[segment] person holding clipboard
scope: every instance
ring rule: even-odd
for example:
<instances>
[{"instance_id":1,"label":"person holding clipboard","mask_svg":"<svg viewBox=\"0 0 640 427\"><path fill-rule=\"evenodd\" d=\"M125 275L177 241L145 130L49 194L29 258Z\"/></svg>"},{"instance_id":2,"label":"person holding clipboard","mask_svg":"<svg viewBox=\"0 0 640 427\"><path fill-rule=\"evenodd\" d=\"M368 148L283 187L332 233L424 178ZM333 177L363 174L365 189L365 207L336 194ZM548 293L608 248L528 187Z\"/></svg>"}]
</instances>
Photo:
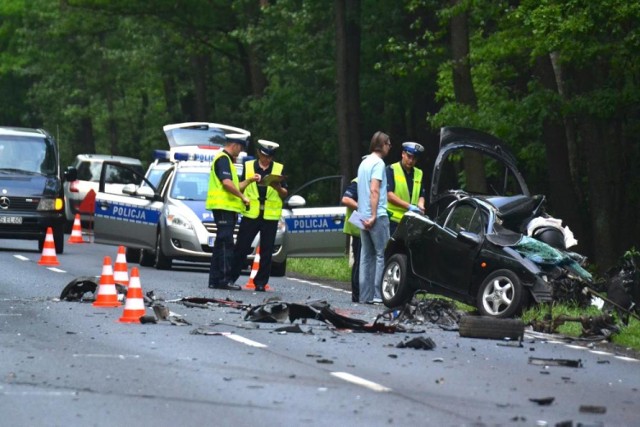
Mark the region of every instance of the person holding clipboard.
<instances>
[{"instance_id":1,"label":"person holding clipboard","mask_svg":"<svg viewBox=\"0 0 640 427\"><path fill-rule=\"evenodd\" d=\"M231 278L234 283L238 279L241 269L246 263L246 257L251 251L251 245L256 235L260 232L260 260L259 269L254 279L255 290L263 293L270 277L271 262L278 223L280 218L284 199L288 193L287 187L283 172L284 164L273 161L274 156L279 144L265 140L258 140L257 147L258 159L245 162L243 175L240 179L249 181L244 191L244 195L249 199L249 204L242 217L234 251L234 259Z\"/></svg>"}]
</instances>

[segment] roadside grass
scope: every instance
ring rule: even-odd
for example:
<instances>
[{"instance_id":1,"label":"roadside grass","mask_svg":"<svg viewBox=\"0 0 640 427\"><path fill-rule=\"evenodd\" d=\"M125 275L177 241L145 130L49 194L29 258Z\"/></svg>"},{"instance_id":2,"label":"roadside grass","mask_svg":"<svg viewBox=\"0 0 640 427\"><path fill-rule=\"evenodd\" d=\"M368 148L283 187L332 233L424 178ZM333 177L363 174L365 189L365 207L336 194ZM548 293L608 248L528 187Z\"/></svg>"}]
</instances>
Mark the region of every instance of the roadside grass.
<instances>
[{"instance_id":1,"label":"roadside grass","mask_svg":"<svg viewBox=\"0 0 640 427\"><path fill-rule=\"evenodd\" d=\"M334 280L349 283L351 270L349 264L348 256L337 258L290 258L287 262L287 269L308 277ZM611 341L616 344L640 351L640 321L631 318L628 326L622 326L620 332L614 335ZM599 316L604 313L595 307L581 308L565 304L553 304L552 309L552 317L556 318L561 315L577 318L581 316ZM549 312L549 306L535 306L524 311L522 319L526 325L535 320L542 321ZM579 337L582 332L582 326L580 322L568 321L557 328L557 332L566 336ZM476 311L474 307L455 301L457 309L470 312ZM427 297L435 296L431 294Z\"/></svg>"}]
</instances>

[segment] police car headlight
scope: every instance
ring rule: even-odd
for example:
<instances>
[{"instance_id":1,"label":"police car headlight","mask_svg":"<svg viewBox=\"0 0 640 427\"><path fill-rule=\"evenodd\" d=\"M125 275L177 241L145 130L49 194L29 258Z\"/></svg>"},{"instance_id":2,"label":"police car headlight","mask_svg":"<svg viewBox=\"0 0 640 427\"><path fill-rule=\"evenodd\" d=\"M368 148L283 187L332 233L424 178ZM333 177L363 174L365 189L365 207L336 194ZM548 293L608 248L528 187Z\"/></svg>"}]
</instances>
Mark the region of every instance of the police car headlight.
<instances>
[{"instance_id":1,"label":"police car headlight","mask_svg":"<svg viewBox=\"0 0 640 427\"><path fill-rule=\"evenodd\" d=\"M58 211L62 209L64 205L63 199L59 198L53 199L44 198L39 201L37 208L38 211Z\"/></svg>"},{"instance_id":2,"label":"police car headlight","mask_svg":"<svg viewBox=\"0 0 640 427\"><path fill-rule=\"evenodd\" d=\"M281 217L278 222L277 233L284 233L286 230L286 224L284 218Z\"/></svg>"},{"instance_id":3,"label":"police car headlight","mask_svg":"<svg viewBox=\"0 0 640 427\"><path fill-rule=\"evenodd\" d=\"M187 219L180 215L176 214L170 214L166 217L167 221L167 225L172 226L179 227L187 229L193 229L192 225Z\"/></svg>"}]
</instances>

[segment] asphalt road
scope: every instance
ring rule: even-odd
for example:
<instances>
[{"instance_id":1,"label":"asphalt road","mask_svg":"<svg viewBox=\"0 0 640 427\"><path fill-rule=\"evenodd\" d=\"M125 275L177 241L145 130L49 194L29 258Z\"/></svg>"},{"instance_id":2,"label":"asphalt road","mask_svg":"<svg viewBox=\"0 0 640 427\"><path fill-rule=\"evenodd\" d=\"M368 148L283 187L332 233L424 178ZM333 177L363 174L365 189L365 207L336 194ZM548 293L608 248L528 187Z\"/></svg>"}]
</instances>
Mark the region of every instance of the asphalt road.
<instances>
[{"instance_id":1,"label":"asphalt road","mask_svg":"<svg viewBox=\"0 0 640 427\"><path fill-rule=\"evenodd\" d=\"M178 326L164 320L156 324L126 324L118 322L124 308L96 308L91 303L60 301L58 297L67 283L80 276L100 276L105 255L115 260L118 248L94 244L67 245L57 267L40 266L35 242L0 240L0 410L3 425L100 426L124 425L147 426L193 425L248 426L262 425L359 426L416 425L433 426L556 425L565 421L586 426L640 426L640 362L635 359L559 341L554 337L527 334L521 346L499 341L465 338L427 323L419 333L360 333L336 328L313 319L295 321L304 333L274 331L291 323L258 323L245 320L246 308L262 305L267 297L303 305L323 299L339 314L372 322L384 308L351 303L346 284L336 286L293 278L274 278L268 293L209 291L206 267L185 264L166 272L140 267L141 285L145 293L152 291L157 298L164 299L171 312L191 324ZM177 301L190 296L239 301L244 309L228 304L189 308ZM417 337L431 338L437 346L432 350L397 348L398 344ZM579 360L581 367L530 364L530 358ZM535 402L547 399L548 406Z\"/></svg>"}]
</instances>

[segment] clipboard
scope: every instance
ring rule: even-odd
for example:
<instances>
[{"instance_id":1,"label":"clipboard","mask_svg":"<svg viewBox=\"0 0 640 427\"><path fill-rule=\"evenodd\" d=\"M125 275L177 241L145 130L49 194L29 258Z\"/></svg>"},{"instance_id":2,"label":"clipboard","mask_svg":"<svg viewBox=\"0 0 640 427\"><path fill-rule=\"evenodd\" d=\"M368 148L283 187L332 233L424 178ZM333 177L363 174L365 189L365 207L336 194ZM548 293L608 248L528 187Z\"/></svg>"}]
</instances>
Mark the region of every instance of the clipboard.
<instances>
[{"instance_id":1,"label":"clipboard","mask_svg":"<svg viewBox=\"0 0 640 427\"><path fill-rule=\"evenodd\" d=\"M356 210L354 210L348 220L351 224L355 225L359 229L363 230L365 229L364 222L367 218L366 218Z\"/></svg>"},{"instance_id":2,"label":"clipboard","mask_svg":"<svg viewBox=\"0 0 640 427\"><path fill-rule=\"evenodd\" d=\"M269 174L269 175L264 176L257 184L257 185L262 186L268 186L274 183L279 183L283 181L286 177L282 175Z\"/></svg>"}]
</instances>

